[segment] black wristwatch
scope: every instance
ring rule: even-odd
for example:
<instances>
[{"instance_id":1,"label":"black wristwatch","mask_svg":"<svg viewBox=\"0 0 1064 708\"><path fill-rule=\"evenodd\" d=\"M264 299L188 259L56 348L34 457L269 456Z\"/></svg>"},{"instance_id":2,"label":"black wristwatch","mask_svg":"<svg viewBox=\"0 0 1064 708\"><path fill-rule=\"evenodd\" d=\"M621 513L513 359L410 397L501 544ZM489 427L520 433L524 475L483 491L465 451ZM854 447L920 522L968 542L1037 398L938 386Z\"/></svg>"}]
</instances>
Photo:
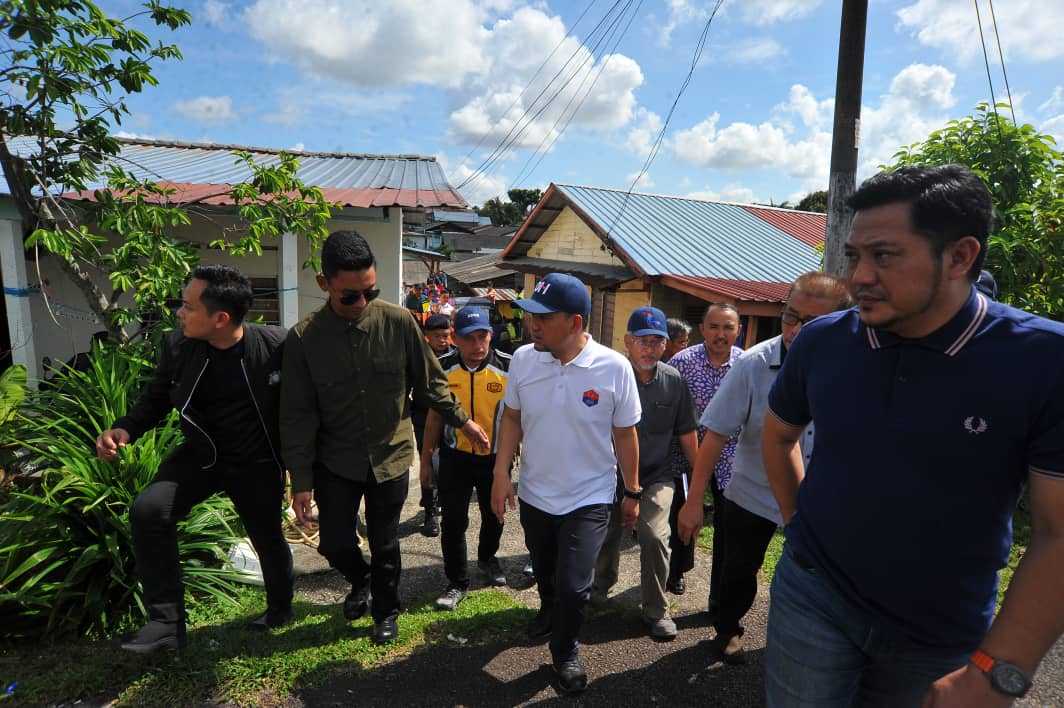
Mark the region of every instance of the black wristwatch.
<instances>
[{"instance_id":1,"label":"black wristwatch","mask_svg":"<svg viewBox=\"0 0 1064 708\"><path fill-rule=\"evenodd\" d=\"M971 658L970 662L986 674L993 689L1005 695L1013 697L1023 697L1033 684L1023 671L1017 666L1008 662L996 659L979 648Z\"/></svg>"},{"instance_id":2,"label":"black wristwatch","mask_svg":"<svg viewBox=\"0 0 1064 708\"><path fill-rule=\"evenodd\" d=\"M625 486L623 493L624 497L631 499L637 500L641 499L643 493L643 489L641 487L636 490L630 490Z\"/></svg>"}]
</instances>

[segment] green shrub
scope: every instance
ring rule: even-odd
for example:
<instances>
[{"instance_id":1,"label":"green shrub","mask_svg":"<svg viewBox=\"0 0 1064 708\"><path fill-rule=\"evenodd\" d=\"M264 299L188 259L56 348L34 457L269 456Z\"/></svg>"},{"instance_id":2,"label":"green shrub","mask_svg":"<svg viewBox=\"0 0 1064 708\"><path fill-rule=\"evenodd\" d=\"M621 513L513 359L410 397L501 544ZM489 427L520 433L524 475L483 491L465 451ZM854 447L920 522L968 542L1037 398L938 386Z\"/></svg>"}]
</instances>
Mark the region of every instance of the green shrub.
<instances>
[{"instance_id":1,"label":"green shrub","mask_svg":"<svg viewBox=\"0 0 1064 708\"><path fill-rule=\"evenodd\" d=\"M13 488L0 505L0 636L9 638L72 633L104 635L137 621L145 614L135 573L128 513L134 497L149 483L160 463L182 441L176 414L123 450L117 464L97 459L93 442L101 429L126 410L153 369L144 348L130 347L119 349L103 346L91 353L87 372L64 368L22 408L13 426L11 443L24 449L41 471ZM194 508L178 530L186 587L191 595L207 594L226 602L236 590L232 574L221 569L226 550L239 534L237 518L228 499L215 497Z\"/></svg>"}]
</instances>

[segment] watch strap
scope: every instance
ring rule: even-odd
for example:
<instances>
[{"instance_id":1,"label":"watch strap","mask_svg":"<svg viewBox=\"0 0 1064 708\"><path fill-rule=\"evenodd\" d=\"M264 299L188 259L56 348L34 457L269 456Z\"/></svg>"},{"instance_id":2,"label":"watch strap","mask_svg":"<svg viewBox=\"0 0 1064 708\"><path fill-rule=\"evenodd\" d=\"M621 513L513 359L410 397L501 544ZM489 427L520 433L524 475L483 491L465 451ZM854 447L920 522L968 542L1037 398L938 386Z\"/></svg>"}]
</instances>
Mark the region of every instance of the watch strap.
<instances>
[{"instance_id":1,"label":"watch strap","mask_svg":"<svg viewBox=\"0 0 1064 708\"><path fill-rule=\"evenodd\" d=\"M977 649L970 659L970 662L985 673L988 673L993 667L996 662L994 658L981 649Z\"/></svg>"},{"instance_id":2,"label":"watch strap","mask_svg":"<svg viewBox=\"0 0 1064 708\"><path fill-rule=\"evenodd\" d=\"M623 492L623 496L627 498L637 500L641 499L643 492L642 488L635 490L629 490L626 486Z\"/></svg>"}]
</instances>

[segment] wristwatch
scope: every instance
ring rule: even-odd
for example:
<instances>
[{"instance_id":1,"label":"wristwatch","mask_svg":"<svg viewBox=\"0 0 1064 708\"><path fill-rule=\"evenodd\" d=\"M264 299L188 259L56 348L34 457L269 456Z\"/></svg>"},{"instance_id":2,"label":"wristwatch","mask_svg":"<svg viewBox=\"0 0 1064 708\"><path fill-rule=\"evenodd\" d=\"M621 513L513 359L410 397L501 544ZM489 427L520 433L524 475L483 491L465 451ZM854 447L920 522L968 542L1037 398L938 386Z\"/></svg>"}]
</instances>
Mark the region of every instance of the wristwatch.
<instances>
[{"instance_id":1,"label":"wristwatch","mask_svg":"<svg viewBox=\"0 0 1064 708\"><path fill-rule=\"evenodd\" d=\"M641 487L636 490L630 490L625 486L623 493L624 497L631 499L637 500L641 499L643 492L643 488Z\"/></svg>"},{"instance_id":2,"label":"wristwatch","mask_svg":"<svg viewBox=\"0 0 1064 708\"><path fill-rule=\"evenodd\" d=\"M1017 666L1011 663L996 659L978 648L969 661L986 674L993 689L1003 694L1013 697L1023 697L1031 687L1032 683L1025 673Z\"/></svg>"}]
</instances>

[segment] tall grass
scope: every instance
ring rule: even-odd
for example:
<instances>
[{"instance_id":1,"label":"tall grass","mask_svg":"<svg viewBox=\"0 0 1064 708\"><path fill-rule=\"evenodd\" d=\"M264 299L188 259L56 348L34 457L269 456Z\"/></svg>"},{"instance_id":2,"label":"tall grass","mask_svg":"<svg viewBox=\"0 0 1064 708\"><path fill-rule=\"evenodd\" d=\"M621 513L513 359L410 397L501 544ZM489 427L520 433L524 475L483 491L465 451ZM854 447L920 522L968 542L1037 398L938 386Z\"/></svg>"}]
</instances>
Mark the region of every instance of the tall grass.
<instances>
[{"instance_id":1,"label":"tall grass","mask_svg":"<svg viewBox=\"0 0 1064 708\"><path fill-rule=\"evenodd\" d=\"M88 371L60 370L47 388L31 398L5 428L5 443L21 448L41 471L9 489L0 503L0 636L8 638L75 633L101 636L136 621L145 613L136 578L128 516L133 499L151 480L160 462L182 442L175 414L124 450L117 464L98 460L93 443L100 430L110 425L133 401L153 369L142 348L99 347L90 355ZM187 587L193 596L205 594L226 602L236 590L231 573L221 570L226 550L240 534L235 513L228 499L213 498L194 508L178 531Z\"/></svg>"}]
</instances>

